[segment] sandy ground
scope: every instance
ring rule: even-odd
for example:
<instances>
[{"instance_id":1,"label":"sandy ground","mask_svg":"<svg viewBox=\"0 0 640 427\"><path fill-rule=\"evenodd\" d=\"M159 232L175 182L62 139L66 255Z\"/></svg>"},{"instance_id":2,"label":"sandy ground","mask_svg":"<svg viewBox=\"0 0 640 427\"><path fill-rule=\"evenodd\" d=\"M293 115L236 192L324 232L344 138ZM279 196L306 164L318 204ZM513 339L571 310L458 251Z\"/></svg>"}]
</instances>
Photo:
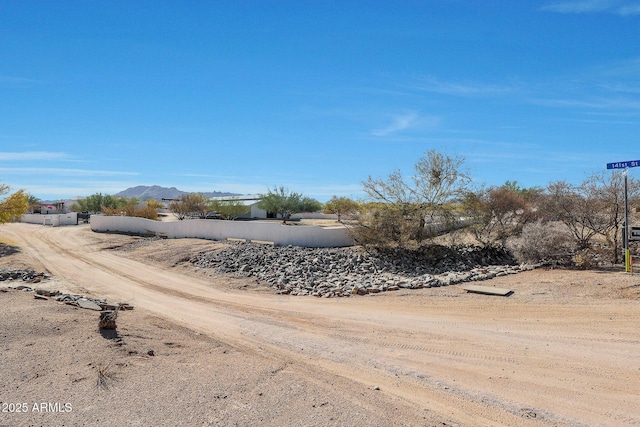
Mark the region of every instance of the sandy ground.
<instances>
[{"instance_id":1,"label":"sandy ground","mask_svg":"<svg viewBox=\"0 0 640 427\"><path fill-rule=\"evenodd\" d=\"M190 239L143 242L138 237L92 233L87 226L50 228L26 224L0 225L0 240L18 249L0 257L0 267L31 267L52 274L52 279L38 286L128 302L136 307L119 315L117 337L99 334L98 313L33 298L33 294L12 290L0 293L0 426L162 425L279 426L640 426L640 277L616 271L536 270L480 283L515 290L509 298L466 293L461 285L334 299L276 295L255 280L221 276L193 268L186 260L195 253L221 248L221 243ZM22 284L6 281L1 287Z\"/></svg>"}]
</instances>

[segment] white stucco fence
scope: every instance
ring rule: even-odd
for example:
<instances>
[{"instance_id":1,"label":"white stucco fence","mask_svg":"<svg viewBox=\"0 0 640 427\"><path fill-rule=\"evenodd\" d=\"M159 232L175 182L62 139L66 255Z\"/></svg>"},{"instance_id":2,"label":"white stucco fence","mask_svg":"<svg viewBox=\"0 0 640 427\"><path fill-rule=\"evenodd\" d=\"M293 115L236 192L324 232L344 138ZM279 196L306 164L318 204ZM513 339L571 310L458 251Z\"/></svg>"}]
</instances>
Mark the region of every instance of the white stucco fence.
<instances>
[{"instance_id":1,"label":"white stucco fence","mask_svg":"<svg viewBox=\"0 0 640 427\"><path fill-rule=\"evenodd\" d=\"M286 246L288 245L308 247L339 247L350 246L355 244L345 228L341 227L328 227L292 225L283 225L277 222L237 221L211 220L190 220L163 222L133 217L92 215L90 221L91 230L101 232L117 232L160 235L169 238L199 238L213 240L224 240L228 238L273 242L278 245Z\"/></svg>"},{"instance_id":2,"label":"white stucco fence","mask_svg":"<svg viewBox=\"0 0 640 427\"><path fill-rule=\"evenodd\" d=\"M67 225L77 225L78 221L76 212L70 212L72 213L58 214L26 214L21 217L21 222L44 225L56 226Z\"/></svg>"}]
</instances>

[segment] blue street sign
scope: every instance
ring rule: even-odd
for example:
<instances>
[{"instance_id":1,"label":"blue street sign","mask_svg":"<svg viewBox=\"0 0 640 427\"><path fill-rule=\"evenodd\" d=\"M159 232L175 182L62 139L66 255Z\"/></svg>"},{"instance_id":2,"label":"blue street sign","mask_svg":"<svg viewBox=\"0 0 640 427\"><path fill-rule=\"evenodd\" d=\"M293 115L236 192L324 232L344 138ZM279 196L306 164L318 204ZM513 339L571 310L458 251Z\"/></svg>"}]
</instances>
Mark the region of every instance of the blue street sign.
<instances>
[{"instance_id":1,"label":"blue street sign","mask_svg":"<svg viewBox=\"0 0 640 427\"><path fill-rule=\"evenodd\" d=\"M640 160L632 160L634 161L629 161L610 163L607 164L607 169L621 169L633 167L639 167L640 165Z\"/></svg>"}]
</instances>

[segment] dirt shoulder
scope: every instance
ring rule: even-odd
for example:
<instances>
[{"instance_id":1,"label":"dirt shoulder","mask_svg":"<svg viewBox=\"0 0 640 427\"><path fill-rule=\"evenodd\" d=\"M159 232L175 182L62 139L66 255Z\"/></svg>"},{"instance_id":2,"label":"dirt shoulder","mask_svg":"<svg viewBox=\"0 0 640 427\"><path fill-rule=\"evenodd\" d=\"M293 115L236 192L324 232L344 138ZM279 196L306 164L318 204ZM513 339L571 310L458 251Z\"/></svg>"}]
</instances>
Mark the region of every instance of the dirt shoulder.
<instances>
[{"instance_id":1,"label":"dirt shoulder","mask_svg":"<svg viewBox=\"0 0 640 427\"><path fill-rule=\"evenodd\" d=\"M98 313L46 301L34 300L32 294L19 291L0 292L2 336L0 387L1 405L0 426L63 425L70 426L143 425L183 426L206 425L218 426L249 425L385 425L382 419L398 410L373 390L356 384L350 384L357 397L334 391L334 386L324 381L317 381L281 360L234 347L141 310L120 313L117 337L104 337L97 331ZM400 417L411 423L419 420Z\"/></svg>"},{"instance_id":2,"label":"dirt shoulder","mask_svg":"<svg viewBox=\"0 0 640 427\"><path fill-rule=\"evenodd\" d=\"M507 298L468 294L459 285L336 299L274 295L270 289L252 279L223 276L191 266L187 259L200 251L220 250L221 243L196 240L145 240L137 237L94 233L81 227L55 229L21 224L0 227L0 237L20 249L0 257L0 268L24 265L49 272L53 278L42 285L132 302L136 309L120 315L117 337L105 338L97 330L97 313L33 298L32 294L13 290L0 293L2 336L1 367L11 367L0 372L0 402L27 403L28 413L0 413L0 425L71 425L127 423L133 425L454 425L546 425L640 425L640 410L635 404L640 386L640 332L640 278L615 271L537 270L493 279L480 284L513 289L515 294ZM34 402L70 403L72 412L33 412ZM105 384L97 384L102 371Z\"/></svg>"}]
</instances>

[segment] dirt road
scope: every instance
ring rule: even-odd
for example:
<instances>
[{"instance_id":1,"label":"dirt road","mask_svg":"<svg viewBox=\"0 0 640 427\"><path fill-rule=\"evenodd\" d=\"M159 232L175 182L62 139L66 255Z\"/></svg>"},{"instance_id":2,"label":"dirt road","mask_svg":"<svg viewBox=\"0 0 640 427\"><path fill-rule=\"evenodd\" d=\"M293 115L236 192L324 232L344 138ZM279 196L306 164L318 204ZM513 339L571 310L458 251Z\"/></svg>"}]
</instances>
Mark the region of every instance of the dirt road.
<instances>
[{"instance_id":1,"label":"dirt road","mask_svg":"<svg viewBox=\"0 0 640 427\"><path fill-rule=\"evenodd\" d=\"M261 291L232 289L219 277L188 275L136 253L104 250L88 227L48 228L24 224L4 225L0 233L17 243L24 252L34 256L67 290L123 301L214 338L247 353L273 356L305 378L330 384L337 396L359 397L352 392L361 386L374 391L395 410L393 425L534 426L628 426L640 424L640 279L620 272L577 272L537 270L481 283L515 290L509 298L468 294L462 290L462 285L337 299L283 296ZM187 242L165 241L156 242L158 252L176 244L174 252L188 250Z\"/></svg>"}]
</instances>

